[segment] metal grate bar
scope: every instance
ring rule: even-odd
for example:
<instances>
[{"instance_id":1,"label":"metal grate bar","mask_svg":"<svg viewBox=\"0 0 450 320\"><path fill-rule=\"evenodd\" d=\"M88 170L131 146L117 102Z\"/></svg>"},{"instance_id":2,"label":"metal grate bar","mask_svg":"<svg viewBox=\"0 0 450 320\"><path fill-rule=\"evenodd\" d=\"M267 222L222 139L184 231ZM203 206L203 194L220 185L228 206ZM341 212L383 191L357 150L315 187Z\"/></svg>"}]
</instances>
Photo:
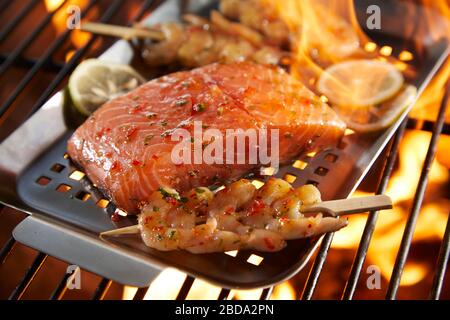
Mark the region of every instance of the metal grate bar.
<instances>
[{"instance_id":1,"label":"metal grate bar","mask_svg":"<svg viewBox=\"0 0 450 320\"><path fill-rule=\"evenodd\" d=\"M103 300L107 293L113 281L106 278L103 278L100 282L93 296L92 295L92 300Z\"/></svg>"},{"instance_id":2,"label":"metal grate bar","mask_svg":"<svg viewBox=\"0 0 450 320\"><path fill-rule=\"evenodd\" d=\"M437 270L433 280L432 288L430 294L430 299L434 300L438 300L440 296L442 289L444 279L450 254L450 216L449 214L443 240L440 250L437 262Z\"/></svg>"},{"instance_id":3,"label":"metal grate bar","mask_svg":"<svg viewBox=\"0 0 450 320\"><path fill-rule=\"evenodd\" d=\"M143 300L149 288L147 287L143 288L138 288L138 289L135 294L133 298L133 300Z\"/></svg>"},{"instance_id":4,"label":"metal grate bar","mask_svg":"<svg viewBox=\"0 0 450 320\"><path fill-rule=\"evenodd\" d=\"M217 300L227 300L230 294L231 290L229 289L227 289L223 288L220 292L218 297Z\"/></svg>"},{"instance_id":5,"label":"metal grate bar","mask_svg":"<svg viewBox=\"0 0 450 320\"><path fill-rule=\"evenodd\" d=\"M0 264L3 264L6 260L11 252L16 242L14 238L11 236L7 241L3 247L0 252Z\"/></svg>"},{"instance_id":6,"label":"metal grate bar","mask_svg":"<svg viewBox=\"0 0 450 320\"><path fill-rule=\"evenodd\" d=\"M48 25L51 21L53 17L65 4L68 0L64 0L57 8L48 14L46 16L31 33L27 38L18 45L2 64L0 67L0 76L4 74L7 69L9 69L16 59L32 44L34 40L36 40L39 35Z\"/></svg>"},{"instance_id":7,"label":"metal grate bar","mask_svg":"<svg viewBox=\"0 0 450 320\"><path fill-rule=\"evenodd\" d=\"M371 211L367 220L365 226L357 252L354 260L352 266L347 283L346 284L342 298L346 300L352 299L356 289L367 253L377 221L379 212L377 211ZM383 169L383 173L378 186L376 194L383 194L386 190L390 178L397 158L399 144L404 134L407 122L405 119L400 127L392 141L386 161Z\"/></svg>"},{"instance_id":8,"label":"metal grate bar","mask_svg":"<svg viewBox=\"0 0 450 320\"><path fill-rule=\"evenodd\" d=\"M3 11L6 10L9 5L13 3L13 2L8 0L4 0L4 1L0 3L0 13L1 13L5 12Z\"/></svg>"},{"instance_id":9,"label":"metal grate bar","mask_svg":"<svg viewBox=\"0 0 450 320\"><path fill-rule=\"evenodd\" d=\"M5 101L0 107L0 117L4 115L4 114L10 107L20 94L39 71L46 65L50 63L53 55L64 43L71 34L72 30L67 30L57 39L39 59L33 66L29 72L25 76L16 87L16 88L8 97ZM99 1L97 0L91 0L88 5L83 11L81 15L83 18L92 7Z\"/></svg>"},{"instance_id":10,"label":"metal grate bar","mask_svg":"<svg viewBox=\"0 0 450 320\"><path fill-rule=\"evenodd\" d=\"M20 282L11 294L8 300L20 300L23 295L43 265L48 256L40 251L37 256L29 268Z\"/></svg>"},{"instance_id":11,"label":"metal grate bar","mask_svg":"<svg viewBox=\"0 0 450 320\"><path fill-rule=\"evenodd\" d=\"M371 213L368 218L362 238L363 243L361 243L354 261L351 272L351 277L345 289L344 294L346 296L350 299L354 292L367 251L376 222L378 213ZM323 268L327 255L333 239L334 233L329 233L324 236L318 253L307 279L301 298L303 300L311 300L313 295ZM383 174L387 177L383 177L377 193L387 186L382 186L388 183L390 175L395 164L396 150L392 150L392 147L398 148L398 144L404 132L407 123L406 119L402 124L399 130L391 147L392 152L392 159L390 161L391 168L385 167ZM390 172L386 172L386 169L389 169Z\"/></svg>"},{"instance_id":12,"label":"metal grate bar","mask_svg":"<svg viewBox=\"0 0 450 320\"><path fill-rule=\"evenodd\" d=\"M39 60L32 58L28 58L21 56L16 59L13 64L15 66L27 69L31 69L33 66L39 62ZM46 71L55 72L59 72L65 64L61 62L56 62L50 61L43 66L44 67ZM1 64L7 59L7 55L0 54L0 64Z\"/></svg>"},{"instance_id":13,"label":"metal grate bar","mask_svg":"<svg viewBox=\"0 0 450 320\"><path fill-rule=\"evenodd\" d=\"M273 287L268 287L270 288L265 288L262 292L261 297L260 295L260 300L269 300L271 295L272 295L273 289Z\"/></svg>"},{"instance_id":14,"label":"metal grate bar","mask_svg":"<svg viewBox=\"0 0 450 320\"><path fill-rule=\"evenodd\" d=\"M65 293L67 289L67 280L70 278L71 274L66 272L58 285L50 297L49 300L61 300Z\"/></svg>"},{"instance_id":15,"label":"metal grate bar","mask_svg":"<svg viewBox=\"0 0 450 320\"><path fill-rule=\"evenodd\" d=\"M387 299L395 299L400 283L403 271L410 248L413 235L420 210L423 200L427 185L429 172L437 150L437 145L444 123L446 110L449 99L450 90L449 89L450 83L447 83L445 95L440 107L437 120L433 132L422 170L414 198L412 208L408 218L394 267L386 296Z\"/></svg>"},{"instance_id":16,"label":"metal grate bar","mask_svg":"<svg viewBox=\"0 0 450 320\"><path fill-rule=\"evenodd\" d=\"M28 116L32 115L35 112L48 100L56 89L62 82L67 75L74 69L79 61L87 52L97 39L97 36L93 36L84 47L80 48L57 75L48 87L33 106L28 114ZM113 4L109 7L102 17L101 16L100 22L104 23L110 20L113 16L119 9L123 3L123 0L114 0Z\"/></svg>"},{"instance_id":17,"label":"metal grate bar","mask_svg":"<svg viewBox=\"0 0 450 320\"><path fill-rule=\"evenodd\" d=\"M425 131L432 132L434 127L435 121L412 119L411 118L408 120L408 124L407 128L410 129L419 129L423 131ZM442 134L450 135L450 124L446 123L444 123Z\"/></svg>"},{"instance_id":18,"label":"metal grate bar","mask_svg":"<svg viewBox=\"0 0 450 320\"><path fill-rule=\"evenodd\" d=\"M17 27L17 26L25 17L35 6L40 1L38 0L31 0L4 28L0 31L0 42L2 42L13 29ZM0 10L1 11L4 9L2 8ZM11 2L9 1L4 1L7 2Z\"/></svg>"},{"instance_id":19,"label":"metal grate bar","mask_svg":"<svg viewBox=\"0 0 450 320\"><path fill-rule=\"evenodd\" d=\"M176 298L176 300L185 300L194 282L195 278L194 278L191 276L187 275L185 280Z\"/></svg>"},{"instance_id":20,"label":"metal grate bar","mask_svg":"<svg viewBox=\"0 0 450 320\"><path fill-rule=\"evenodd\" d=\"M133 19L133 22L139 21L144 18L145 15L149 10L154 8L158 6L160 3L166 1L164 0L146 0L145 2L140 9L137 14ZM132 25L132 23L127 24L130 25Z\"/></svg>"},{"instance_id":21,"label":"metal grate bar","mask_svg":"<svg viewBox=\"0 0 450 320\"><path fill-rule=\"evenodd\" d=\"M303 300L310 300L313 294L319 278L324 264L327 256L327 254L333 239L334 233L327 233L324 237L318 253L310 272L304 289L301 298Z\"/></svg>"}]
</instances>

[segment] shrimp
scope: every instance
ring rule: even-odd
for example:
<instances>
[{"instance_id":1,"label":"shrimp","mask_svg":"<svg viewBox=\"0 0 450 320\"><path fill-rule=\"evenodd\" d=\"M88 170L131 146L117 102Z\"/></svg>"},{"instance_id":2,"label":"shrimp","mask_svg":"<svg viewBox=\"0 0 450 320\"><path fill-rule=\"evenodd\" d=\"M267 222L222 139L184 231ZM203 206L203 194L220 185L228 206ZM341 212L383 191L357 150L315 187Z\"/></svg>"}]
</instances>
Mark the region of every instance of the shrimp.
<instances>
[{"instance_id":1,"label":"shrimp","mask_svg":"<svg viewBox=\"0 0 450 320\"><path fill-rule=\"evenodd\" d=\"M295 189L287 182L281 179L271 178L258 191L250 181L243 179L232 183L215 194L207 188L196 188L180 196L176 191L170 188L160 188L157 192L153 193L147 204L143 206L139 219L139 225L142 237L147 246L164 251L181 249L194 253L222 252L226 251L248 249L270 252L282 250L286 245L286 240L303 238L338 230L347 225L347 220L331 217L323 217L321 213L313 217L305 217L301 212L301 206L321 202L320 192L315 186L307 185Z\"/></svg>"}]
</instances>

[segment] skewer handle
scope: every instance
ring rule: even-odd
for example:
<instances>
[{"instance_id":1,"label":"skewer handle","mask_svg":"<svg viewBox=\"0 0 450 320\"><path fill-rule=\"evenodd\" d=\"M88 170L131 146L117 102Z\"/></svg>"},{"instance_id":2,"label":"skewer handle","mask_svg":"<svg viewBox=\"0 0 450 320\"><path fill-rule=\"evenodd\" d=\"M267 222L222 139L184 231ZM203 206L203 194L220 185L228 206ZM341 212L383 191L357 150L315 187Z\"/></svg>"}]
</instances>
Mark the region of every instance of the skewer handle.
<instances>
[{"instance_id":1,"label":"skewer handle","mask_svg":"<svg viewBox=\"0 0 450 320\"><path fill-rule=\"evenodd\" d=\"M344 215L367 212L368 211L390 209L392 208L392 201L389 196L383 195L376 195L374 196L362 197L338 200L328 201L322 202L315 204L302 206L301 211L303 213L310 213L325 212L333 216L337 216Z\"/></svg>"},{"instance_id":2,"label":"skewer handle","mask_svg":"<svg viewBox=\"0 0 450 320\"><path fill-rule=\"evenodd\" d=\"M107 231L100 233L100 236L109 236L133 234L137 234L139 233L139 229L138 225L134 225L132 226L126 227L118 229L115 229Z\"/></svg>"},{"instance_id":3,"label":"skewer handle","mask_svg":"<svg viewBox=\"0 0 450 320\"><path fill-rule=\"evenodd\" d=\"M164 35L161 31L153 29L148 28L128 27L107 24L99 23L94 23L88 22L81 25L81 30L95 34L117 37L122 38L126 40L130 40L134 38L151 39L161 41L165 39Z\"/></svg>"}]
</instances>

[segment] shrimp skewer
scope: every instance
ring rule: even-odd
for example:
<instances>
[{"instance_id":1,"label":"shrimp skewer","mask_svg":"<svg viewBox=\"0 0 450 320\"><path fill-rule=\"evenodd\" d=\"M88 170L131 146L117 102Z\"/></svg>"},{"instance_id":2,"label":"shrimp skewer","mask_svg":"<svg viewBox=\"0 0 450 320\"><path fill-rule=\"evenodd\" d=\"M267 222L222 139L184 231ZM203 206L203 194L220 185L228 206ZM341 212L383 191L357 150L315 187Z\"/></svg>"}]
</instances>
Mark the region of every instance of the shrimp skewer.
<instances>
[{"instance_id":1,"label":"shrimp skewer","mask_svg":"<svg viewBox=\"0 0 450 320\"><path fill-rule=\"evenodd\" d=\"M337 230L347 225L347 219L324 217L320 214L313 217L304 217L300 210L302 204L306 205L320 202L320 192L313 186L307 185L294 190L286 181L272 178L259 191L247 180L240 180L231 184L224 189L214 194L206 188L197 188L182 196L172 189L168 188L162 188L153 194L148 203L142 208L142 212L139 218L139 227L143 240L147 246L163 251L183 249L195 253L220 252L234 250L249 249L272 252L282 250L286 245L286 240L302 238Z\"/></svg>"}]
</instances>

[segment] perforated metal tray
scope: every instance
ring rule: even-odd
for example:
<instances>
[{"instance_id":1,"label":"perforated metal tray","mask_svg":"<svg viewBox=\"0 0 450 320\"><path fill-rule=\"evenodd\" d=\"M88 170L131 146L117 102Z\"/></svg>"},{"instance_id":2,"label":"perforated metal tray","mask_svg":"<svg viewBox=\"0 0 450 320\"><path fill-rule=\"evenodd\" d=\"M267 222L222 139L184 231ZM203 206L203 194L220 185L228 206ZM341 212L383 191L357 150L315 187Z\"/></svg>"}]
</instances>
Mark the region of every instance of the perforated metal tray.
<instances>
[{"instance_id":1,"label":"perforated metal tray","mask_svg":"<svg viewBox=\"0 0 450 320\"><path fill-rule=\"evenodd\" d=\"M5 204L17 208L30 214L14 231L14 238L30 246L118 282L141 287L147 286L163 267L170 266L224 287L235 288L250 288L270 286L290 277L303 267L319 243L320 237L289 242L287 248L279 252L267 254L242 251L235 257L220 253L214 254L196 255L185 252L161 252L145 247L138 236L113 239L108 242L99 239L98 232L136 223L134 218L122 219L118 225L110 219L114 205L103 206L106 202L101 193L84 178L80 180L65 153L67 140L78 122L63 108L63 93L58 93L52 98L31 118L19 128L0 145L0 201ZM389 129L376 135L347 135L338 147L324 150L314 155L304 155L294 166L284 166L276 176L283 178L287 174L295 177L295 186L311 183L318 185L324 199L345 198L353 192L372 165L409 111L411 105ZM420 94L448 55L449 47L447 42L440 42L426 46L426 54L420 63L415 78L407 80L418 87ZM145 23L151 24L178 19L181 8L177 0L166 1ZM133 51L127 42L119 41L100 58L126 63L133 59ZM196 1L190 8L191 12L207 14L211 6L210 1ZM258 267L246 261L252 253L264 258ZM384 30L383 39L397 39L396 30ZM393 41L390 45L397 49L398 41Z\"/></svg>"}]
</instances>

